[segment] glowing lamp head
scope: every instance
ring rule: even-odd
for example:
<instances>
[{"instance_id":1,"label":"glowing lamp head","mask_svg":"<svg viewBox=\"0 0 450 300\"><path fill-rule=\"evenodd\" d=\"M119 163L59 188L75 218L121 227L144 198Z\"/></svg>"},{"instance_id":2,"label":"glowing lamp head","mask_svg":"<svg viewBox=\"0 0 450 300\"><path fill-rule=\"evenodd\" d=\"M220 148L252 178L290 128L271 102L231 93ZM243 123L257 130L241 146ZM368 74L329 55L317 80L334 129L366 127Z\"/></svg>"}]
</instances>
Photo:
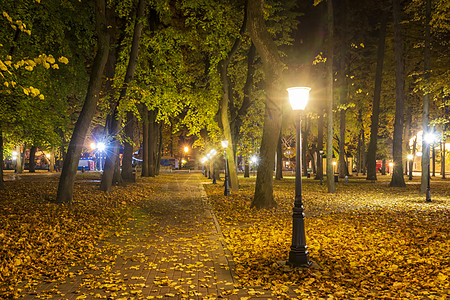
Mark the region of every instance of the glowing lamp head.
<instances>
[{"instance_id":1,"label":"glowing lamp head","mask_svg":"<svg viewBox=\"0 0 450 300\"><path fill-rule=\"evenodd\" d=\"M251 158L251 162L254 163L258 162L257 161L257 157L256 156L252 156Z\"/></svg>"},{"instance_id":2,"label":"glowing lamp head","mask_svg":"<svg viewBox=\"0 0 450 300\"><path fill-rule=\"evenodd\" d=\"M413 155L412 154L408 154L407 157L408 160L412 160L413 159Z\"/></svg>"},{"instance_id":3,"label":"glowing lamp head","mask_svg":"<svg viewBox=\"0 0 450 300\"><path fill-rule=\"evenodd\" d=\"M214 149L213 148L210 152L210 155L213 156L218 152Z\"/></svg>"},{"instance_id":4,"label":"glowing lamp head","mask_svg":"<svg viewBox=\"0 0 450 300\"><path fill-rule=\"evenodd\" d=\"M393 167L395 165L392 163L393 162L389 163L389 167Z\"/></svg>"},{"instance_id":5,"label":"glowing lamp head","mask_svg":"<svg viewBox=\"0 0 450 300\"><path fill-rule=\"evenodd\" d=\"M201 163L204 164L207 160L206 156L205 158L204 156L201 160Z\"/></svg>"},{"instance_id":6,"label":"glowing lamp head","mask_svg":"<svg viewBox=\"0 0 450 300\"><path fill-rule=\"evenodd\" d=\"M422 156L422 152L418 152L417 151L416 156L421 157Z\"/></svg>"},{"instance_id":7,"label":"glowing lamp head","mask_svg":"<svg viewBox=\"0 0 450 300\"><path fill-rule=\"evenodd\" d=\"M226 140L222 141L221 140L221 144L223 148L227 148L228 146L228 141Z\"/></svg>"},{"instance_id":8,"label":"glowing lamp head","mask_svg":"<svg viewBox=\"0 0 450 300\"><path fill-rule=\"evenodd\" d=\"M184 148L184 152L187 153L189 151L189 147L185 146Z\"/></svg>"},{"instance_id":9,"label":"glowing lamp head","mask_svg":"<svg viewBox=\"0 0 450 300\"><path fill-rule=\"evenodd\" d=\"M97 145L97 149L100 151L104 151L106 147L106 146L103 142L99 142Z\"/></svg>"},{"instance_id":10,"label":"glowing lamp head","mask_svg":"<svg viewBox=\"0 0 450 300\"><path fill-rule=\"evenodd\" d=\"M435 142L436 138L435 134L431 133L428 133L424 135L424 139L426 143L427 142L429 144L431 144Z\"/></svg>"},{"instance_id":11,"label":"glowing lamp head","mask_svg":"<svg viewBox=\"0 0 450 300\"><path fill-rule=\"evenodd\" d=\"M306 106L309 99L309 93L311 89L312 88L306 87L291 87L293 88L288 88L287 90L289 94L289 99L291 106L293 110L304 110Z\"/></svg>"},{"instance_id":12,"label":"glowing lamp head","mask_svg":"<svg viewBox=\"0 0 450 300\"><path fill-rule=\"evenodd\" d=\"M90 148L93 150L96 149L97 146L95 142L93 142L90 144Z\"/></svg>"},{"instance_id":13,"label":"glowing lamp head","mask_svg":"<svg viewBox=\"0 0 450 300\"><path fill-rule=\"evenodd\" d=\"M337 162L333 161L332 164L334 166L338 165L337 164Z\"/></svg>"},{"instance_id":14,"label":"glowing lamp head","mask_svg":"<svg viewBox=\"0 0 450 300\"><path fill-rule=\"evenodd\" d=\"M49 158L50 158L51 155L50 154L46 154L46 157Z\"/></svg>"}]
</instances>

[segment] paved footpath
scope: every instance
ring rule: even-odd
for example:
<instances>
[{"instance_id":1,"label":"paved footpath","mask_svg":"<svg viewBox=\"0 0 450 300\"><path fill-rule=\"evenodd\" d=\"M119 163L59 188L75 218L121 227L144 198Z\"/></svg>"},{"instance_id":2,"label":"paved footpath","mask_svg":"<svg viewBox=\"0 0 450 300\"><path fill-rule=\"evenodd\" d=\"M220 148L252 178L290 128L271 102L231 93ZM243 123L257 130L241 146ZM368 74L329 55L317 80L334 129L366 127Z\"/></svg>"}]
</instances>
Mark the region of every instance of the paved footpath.
<instances>
[{"instance_id":1,"label":"paved footpath","mask_svg":"<svg viewBox=\"0 0 450 300\"><path fill-rule=\"evenodd\" d=\"M129 226L122 231L118 232L101 245L104 249L104 254L94 262L86 261L83 266L75 266L68 272L68 277L58 282L40 283L29 290L23 299L152 299L245 299L242 290L238 292L232 272L233 265L231 257L224 246L221 231L207 201L200 174L177 174L172 176L165 175L167 180L163 182L156 192L149 196L149 200L130 222Z\"/></svg>"}]
</instances>

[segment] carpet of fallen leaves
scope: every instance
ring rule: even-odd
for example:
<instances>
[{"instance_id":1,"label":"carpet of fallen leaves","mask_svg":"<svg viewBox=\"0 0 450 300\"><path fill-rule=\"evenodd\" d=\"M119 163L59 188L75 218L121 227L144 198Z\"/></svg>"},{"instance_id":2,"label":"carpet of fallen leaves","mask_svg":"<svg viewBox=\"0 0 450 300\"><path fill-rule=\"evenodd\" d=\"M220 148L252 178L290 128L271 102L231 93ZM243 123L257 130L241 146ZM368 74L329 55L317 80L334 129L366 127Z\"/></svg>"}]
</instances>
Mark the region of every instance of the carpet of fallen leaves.
<instances>
[{"instance_id":1,"label":"carpet of fallen leaves","mask_svg":"<svg viewBox=\"0 0 450 300\"><path fill-rule=\"evenodd\" d=\"M27 289L41 282L51 282L57 279L74 276L68 270L82 261L93 260L104 251L97 245L101 240L109 235L114 234L115 230L125 223L132 214L131 205L127 205L148 198L148 194L155 185L151 187L145 186L145 180L139 183L119 188L108 194L98 191L99 175L86 173L77 175L74 192L75 203L71 206L55 204L51 202L55 196L58 182L56 176L44 176L40 174L35 174L35 179L27 180L9 181L5 182L6 189L0 193L0 298L13 298L18 297L23 289Z\"/></svg>"},{"instance_id":2,"label":"carpet of fallen leaves","mask_svg":"<svg viewBox=\"0 0 450 300\"><path fill-rule=\"evenodd\" d=\"M320 267L316 268L288 270L280 261L287 260L292 232L292 212L294 189L294 177L285 177L282 181L274 181L274 198L280 207L269 210L257 210L249 208L255 186L254 178L240 178L241 190L227 197L223 196L223 185L204 185L236 264L236 274L243 286L261 286L265 289L274 291L281 297L295 296L302 299L448 299L450 292L450 181L433 178L431 185L432 202L426 204L424 195L419 193L419 179L415 179L404 188L392 188L388 186L390 178L382 176L377 182L369 182L361 177L351 177L348 183L338 182L336 194L327 194L326 185L319 185L318 181L311 179L303 179L303 200L305 209L307 242L311 259Z\"/></svg>"}]
</instances>

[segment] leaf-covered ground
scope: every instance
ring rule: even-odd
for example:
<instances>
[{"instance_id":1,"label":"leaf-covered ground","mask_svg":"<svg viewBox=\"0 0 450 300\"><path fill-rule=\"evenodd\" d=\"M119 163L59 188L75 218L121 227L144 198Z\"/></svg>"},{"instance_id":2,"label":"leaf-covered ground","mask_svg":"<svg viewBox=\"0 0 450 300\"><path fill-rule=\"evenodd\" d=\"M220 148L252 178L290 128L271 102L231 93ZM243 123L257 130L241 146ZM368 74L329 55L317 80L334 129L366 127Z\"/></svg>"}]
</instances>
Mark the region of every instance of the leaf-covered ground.
<instances>
[{"instance_id":1,"label":"leaf-covered ground","mask_svg":"<svg viewBox=\"0 0 450 300\"><path fill-rule=\"evenodd\" d=\"M24 289L28 289L43 281L51 282L57 279L73 276L70 269L82 262L95 259L102 254L103 250L97 246L102 239L116 232L125 223L131 215L133 204L147 198L149 193L157 184L147 185L145 180L133 185L119 188L108 194L103 193L98 190L99 178L98 174L79 174L75 185L74 194L75 203L72 207L50 203L55 198L58 180L56 176L38 174L26 175L28 179L5 182L6 190L0 192L0 298L11 298L19 296Z\"/></svg>"},{"instance_id":2,"label":"leaf-covered ground","mask_svg":"<svg viewBox=\"0 0 450 300\"><path fill-rule=\"evenodd\" d=\"M46 176L6 182L6 191L0 191L0 299L21 297L47 299L159 299L163 298L210 299L296 298L307 299L448 299L450 266L449 247L450 181L432 180L432 203L424 203L424 195L418 193L419 183L417 178L405 188L388 188L388 177L381 177L376 184L353 176L348 184L338 182L336 194L328 194L325 186L312 179L304 179L303 197L305 206L307 239L311 259L319 265L318 269L289 271L278 262L287 259L291 237L294 180L291 176L275 182L275 198L280 207L270 210L251 210L249 206L254 189L254 177L249 179L240 178L241 191L225 198L221 183L204 185L234 260L236 275L242 285L219 279L219 272L227 272L226 255L221 254L211 218L203 213L209 210L203 200L196 202L197 186L207 179L198 174L163 174L155 178L139 179L136 184L114 188L113 192L106 194L98 190L98 174L79 174L75 189L76 203L71 207L49 203L56 195L57 176ZM168 192L176 187L182 191L176 195Z\"/></svg>"},{"instance_id":3,"label":"leaf-covered ground","mask_svg":"<svg viewBox=\"0 0 450 300\"><path fill-rule=\"evenodd\" d=\"M273 291L282 297L287 295L310 299L369 299L448 299L450 292L450 181L433 179L431 185L432 203L425 203L424 195L419 193L419 179L408 182L406 188L388 188L389 177L382 177L376 183L368 182L362 178L352 177L348 183L338 182L336 194L327 194L326 185L320 186L318 181L311 179L303 179L303 199L305 208L307 241L311 259L319 265L318 269L304 269L288 271L278 261L287 260L291 238L294 177L286 177L281 181L275 181L274 196L280 207L270 210L248 209L255 187L253 179L240 178L241 190L227 197L223 196L223 185L205 185L208 194L235 262L237 275L243 286L260 286Z\"/></svg>"}]
</instances>

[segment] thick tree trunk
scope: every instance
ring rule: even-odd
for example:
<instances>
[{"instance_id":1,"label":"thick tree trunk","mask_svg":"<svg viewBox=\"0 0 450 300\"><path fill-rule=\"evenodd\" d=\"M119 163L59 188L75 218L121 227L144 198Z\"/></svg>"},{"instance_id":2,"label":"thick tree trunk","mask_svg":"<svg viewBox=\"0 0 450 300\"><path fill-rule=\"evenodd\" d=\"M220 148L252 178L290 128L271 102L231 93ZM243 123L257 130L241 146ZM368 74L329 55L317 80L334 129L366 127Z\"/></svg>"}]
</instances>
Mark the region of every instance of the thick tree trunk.
<instances>
[{"instance_id":1,"label":"thick tree trunk","mask_svg":"<svg viewBox=\"0 0 450 300\"><path fill-rule=\"evenodd\" d=\"M136 118L132 112L127 112L126 116L127 118L127 123L125 126L124 131L127 139L124 144L124 150L122 160L122 177L124 181L133 182L136 180L132 165L134 149L134 134L136 123Z\"/></svg>"},{"instance_id":2,"label":"thick tree trunk","mask_svg":"<svg viewBox=\"0 0 450 300\"><path fill-rule=\"evenodd\" d=\"M426 84L429 84L430 62L430 41L431 37L430 34L431 4L431 0L426 0L426 7L425 30L425 36L424 59L424 79ZM425 141L425 139L422 139L422 159L421 164L422 168L421 183L420 192L425 193L427 188L428 180L428 173L430 162L430 144ZM422 124L423 136L429 133L429 111L430 99L429 88L430 87L426 86L424 92L423 103Z\"/></svg>"},{"instance_id":3,"label":"thick tree trunk","mask_svg":"<svg viewBox=\"0 0 450 300\"><path fill-rule=\"evenodd\" d=\"M49 166L49 172L53 172L55 169L55 147L52 146L50 151Z\"/></svg>"},{"instance_id":4,"label":"thick tree trunk","mask_svg":"<svg viewBox=\"0 0 450 300\"><path fill-rule=\"evenodd\" d=\"M37 148L36 146L32 146L30 149L29 160L29 173L35 173L35 161Z\"/></svg>"},{"instance_id":5,"label":"thick tree trunk","mask_svg":"<svg viewBox=\"0 0 450 300\"><path fill-rule=\"evenodd\" d=\"M381 94L383 67L385 48L385 43L387 20L387 16L384 12L382 16L379 34L379 37L377 53L377 62L375 78L374 95L372 107L371 125L370 138L367 155L367 180L377 180L376 160L377 144L378 131Z\"/></svg>"},{"instance_id":6,"label":"thick tree trunk","mask_svg":"<svg viewBox=\"0 0 450 300\"><path fill-rule=\"evenodd\" d=\"M3 137L3 133L0 129L0 190L4 190L5 189L4 184L4 154Z\"/></svg>"},{"instance_id":7,"label":"thick tree trunk","mask_svg":"<svg viewBox=\"0 0 450 300\"><path fill-rule=\"evenodd\" d=\"M308 120L307 116L304 117L304 121L303 123L305 124L304 129L301 135L302 141L301 141L303 146L301 150L303 151L301 153L302 157L302 168L303 176L307 177L307 167L308 163L307 159L308 145L309 125L310 121Z\"/></svg>"},{"instance_id":8,"label":"thick tree trunk","mask_svg":"<svg viewBox=\"0 0 450 300\"><path fill-rule=\"evenodd\" d=\"M152 110L148 112L149 129L148 130L148 141L147 139L148 145L147 144L148 150L148 168L149 176L153 178L156 174L156 166L155 162L156 160L155 158L156 150L158 147L159 133L157 132L157 128L158 124L156 123L157 111L153 110Z\"/></svg>"},{"instance_id":9,"label":"thick tree trunk","mask_svg":"<svg viewBox=\"0 0 450 300\"><path fill-rule=\"evenodd\" d=\"M275 178L276 180L280 180L283 178L282 171L282 157L283 155L282 150L281 131L280 132L280 133L277 145L276 156L276 171Z\"/></svg>"},{"instance_id":10,"label":"thick tree trunk","mask_svg":"<svg viewBox=\"0 0 450 300\"><path fill-rule=\"evenodd\" d=\"M315 179L323 179L323 159L320 159L320 151L323 151L323 145L324 135L323 128L324 126L323 111L321 107L317 121L318 123L318 128L317 149L317 158L318 156L317 163L317 171Z\"/></svg>"},{"instance_id":11,"label":"thick tree trunk","mask_svg":"<svg viewBox=\"0 0 450 300\"><path fill-rule=\"evenodd\" d=\"M157 154L154 156L156 157L155 166L156 168L155 175L159 175L160 173L161 162L163 147L163 135L162 131L163 129L162 124L158 124L158 136L159 134L158 145Z\"/></svg>"},{"instance_id":12,"label":"thick tree trunk","mask_svg":"<svg viewBox=\"0 0 450 300\"><path fill-rule=\"evenodd\" d=\"M113 116L110 133L115 135L112 142L113 148L107 153L109 154L106 159L104 172L102 178L100 189L107 192L111 190L113 183L117 182L121 183L120 167L117 168L119 157L119 150L120 144L117 138L119 134L122 124L122 116L119 110L119 105L126 97L128 85L132 82L137 65L140 38L143 26L143 18L145 11L145 0L139 0L138 5L132 42L129 59L125 76L124 82L121 88L119 97ZM117 180L114 180L115 176Z\"/></svg>"},{"instance_id":13,"label":"thick tree trunk","mask_svg":"<svg viewBox=\"0 0 450 300\"><path fill-rule=\"evenodd\" d=\"M406 186L403 174L403 158L402 154L403 142L403 137L404 105L405 92L404 73L404 64L401 25L401 16L400 18L401 11L400 0L393 0L394 20L394 35L395 57L396 81L396 108L394 125L393 144L393 172L390 184L393 187L401 187Z\"/></svg>"},{"instance_id":14,"label":"thick tree trunk","mask_svg":"<svg viewBox=\"0 0 450 300\"><path fill-rule=\"evenodd\" d=\"M333 52L334 44L334 22L333 1L329 0L327 2L328 30L328 37L327 72L327 96L328 100L327 113L327 146L326 150L327 162L327 183L328 193L335 193L336 189L334 179L333 164L332 166L333 158L333 101L334 95L333 91L334 81L333 70L334 50Z\"/></svg>"},{"instance_id":15,"label":"thick tree trunk","mask_svg":"<svg viewBox=\"0 0 450 300\"><path fill-rule=\"evenodd\" d=\"M95 0L96 26L98 36L97 51L91 72L90 79L86 96L82 110L75 126L74 130L64 162L62 171L58 187L56 202L61 203L72 203L73 199L73 190L76 172L87 132L94 114L96 110L96 106L99 95L98 95L102 82L102 77L107 59L110 45L109 30L107 29L106 14L106 5L105 0Z\"/></svg>"},{"instance_id":16,"label":"thick tree trunk","mask_svg":"<svg viewBox=\"0 0 450 300\"><path fill-rule=\"evenodd\" d=\"M446 177L445 173L446 171L445 166L446 158L445 153L446 155L446 144L445 146L446 141L445 136L443 131L443 139L441 143L442 150L441 153L441 173L442 179L445 179Z\"/></svg>"},{"instance_id":17,"label":"thick tree trunk","mask_svg":"<svg viewBox=\"0 0 450 300\"><path fill-rule=\"evenodd\" d=\"M250 207L261 208L268 208L278 206L273 198L273 169L275 156L276 146L274 142L278 140L281 126L281 104L288 93L282 91L282 83L281 79L283 70L283 65L277 47L268 31L264 21L263 10L264 0L249 0L247 9L248 17L248 28L252 41L255 45L257 51L262 59L265 77L265 111L262 141L260 151L260 160L255 187L255 193Z\"/></svg>"},{"instance_id":18,"label":"thick tree trunk","mask_svg":"<svg viewBox=\"0 0 450 300\"><path fill-rule=\"evenodd\" d=\"M149 161L149 147L148 149L149 141L149 130L148 111L147 107L143 104L143 109L141 115L142 115L143 137L142 147L143 155L141 176L144 177L149 177L149 170L148 168L149 164L148 159Z\"/></svg>"},{"instance_id":19,"label":"thick tree trunk","mask_svg":"<svg viewBox=\"0 0 450 300\"><path fill-rule=\"evenodd\" d=\"M244 176L245 178L249 178L250 176L250 170L249 161L247 158L244 163Z\"/></svg>"}]
</instances>

